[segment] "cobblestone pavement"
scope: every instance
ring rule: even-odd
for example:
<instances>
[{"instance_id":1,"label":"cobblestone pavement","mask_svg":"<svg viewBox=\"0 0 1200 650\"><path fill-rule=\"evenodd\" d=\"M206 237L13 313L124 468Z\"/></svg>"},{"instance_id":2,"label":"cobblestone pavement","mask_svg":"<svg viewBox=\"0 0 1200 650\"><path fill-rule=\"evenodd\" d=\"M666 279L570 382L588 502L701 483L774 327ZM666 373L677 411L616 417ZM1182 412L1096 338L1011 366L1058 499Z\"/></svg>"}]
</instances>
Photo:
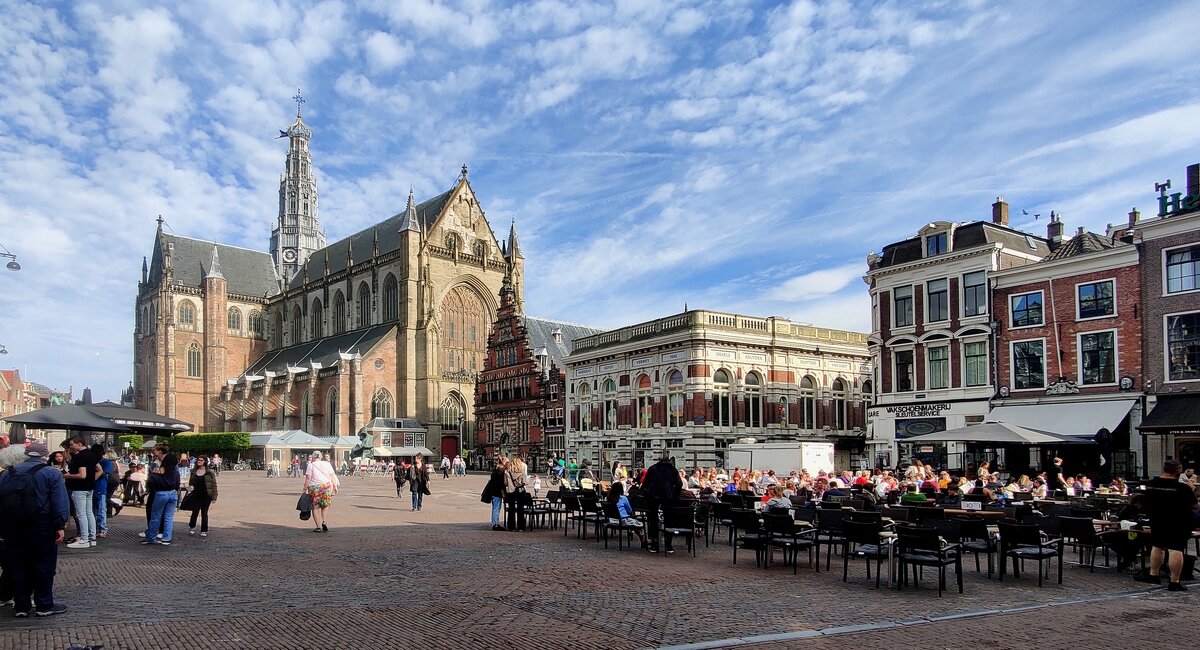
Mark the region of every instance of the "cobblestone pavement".
<instances>
[{"instance_id":1,"label":"cobblestone pavement","mask_svg":"<svg viewBox=\"0 0 1200 650\"><path fill-rule=\"evenodd\" d=\"M1066 567L1063 585L1037 586L1036 573L1002 583L975 572L973 558L965 562L965 593L937 594L935 577L902 591L875 589L860 563L852 566L849 584L841 583L840 561L835 557L832 572L817 573L802 564L797 575L781 565L756 570L752 553L741 554L734 566L730 547L719 540L697 554L653 555L547 530L513 533L492 532L487 524L490 508L478 501L486 476L434 480L422 512L411 512L407 493L399 500L387 477L347 478L331 512L330 533L314 534L294 510L300 479L265 479L260 472L225 472L220 476L221 500L213 507L210 537L189 536L181 514L171 547L142 547L135 534L145 526L143 510L131 507L110 521L110 537L92 550L61 550L55 596L71 609L62 617L14 619L0 609L0 648L59 649L74 643L119 648L525 648L551 642L573 648L629 648L662 646L782 648L871 647L886 643L929 649L974 647L987 638L989 648L1063 648L1152 638L1171 628L1183 634L1200 599L1200 586L1185 595L1145 589L1113 570Z\"/></svg>"}]
</instances>

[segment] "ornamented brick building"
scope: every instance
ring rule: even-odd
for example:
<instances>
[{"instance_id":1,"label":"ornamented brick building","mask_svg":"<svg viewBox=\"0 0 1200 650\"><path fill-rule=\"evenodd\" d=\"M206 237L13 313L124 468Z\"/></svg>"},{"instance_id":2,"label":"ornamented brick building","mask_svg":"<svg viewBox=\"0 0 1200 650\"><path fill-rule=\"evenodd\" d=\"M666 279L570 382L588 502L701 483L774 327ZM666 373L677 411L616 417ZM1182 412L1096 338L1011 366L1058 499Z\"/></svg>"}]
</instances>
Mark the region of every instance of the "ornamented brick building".
<instances>
[{"instance_id":1,"label":"ornamented brick building","mask_svg":"<svg viewBox=\"0 0 1200 650\"><path fill-rule=\"evenodd\" d=\"M477 374L483 366L487 332L497 313L496 295L507 278L518 309L522 302L524 265L514 222L503 245L496 239L468 179L466 165L451 189L418 204L410 191L405 211L327 246L317 213L317 186L308 146L312 133L298 113L288 130L289 146L279 192L279 215L266 253L164 233L160 224L151 261L145 264L136 304L134 403L138 407L194 423L200 431L298 429L325 436L353 434L373 417L409 417L429 426L433 445L440 436L443 454L473 447L470 409Z\"/></svg>"},{"instance_id":2,"label":"ornamented brick building","mask_svg":"<svg viewBox=\"0 0 1200 650\"><path fill-rule=\"evenodd\" d=\"M512 287L506 283L500 290L500 307L488 338L487 357L478 381L475 398L477 454L483 459L498 453L508 456L515 454L524 456L537 470L548 456L562 457L566 449L565 440L566 378L563 362L576 339L602 332L597 329L574 324L530 317L520 313Z\"/></svg>"},{"instance_id":3,"label":"ornamented brick building","mask_svg":"<svg viewBox=\"0 0 1200 650\"><path fill-rule=\"evenodd\" d=\"M681 466L707 466L724 463L724 449L739 438L752 437L760 441L805 440L834 441L839 467L865 462L866 414L874 393L865 334L810 326L775 317L760 318L710 311L690 311L578 339L567 361L569 427L567 453L606 466L618 459L635 467L646 467L665 449L682 459Z\"/></svg>"}]
</instances>

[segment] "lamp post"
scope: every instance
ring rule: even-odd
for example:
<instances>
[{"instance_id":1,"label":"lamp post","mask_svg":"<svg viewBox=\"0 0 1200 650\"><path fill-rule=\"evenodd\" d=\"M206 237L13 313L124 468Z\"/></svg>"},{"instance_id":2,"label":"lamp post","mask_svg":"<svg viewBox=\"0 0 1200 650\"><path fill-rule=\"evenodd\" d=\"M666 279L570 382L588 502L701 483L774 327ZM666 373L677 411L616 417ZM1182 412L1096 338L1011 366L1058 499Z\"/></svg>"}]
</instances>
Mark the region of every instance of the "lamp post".
<instances>
[{"instance_id":1,"label":"lamp post","mask_svg":"<svg viewBox=\"0 0 1200 650\"><path fill-rule=\"evenodd\" d=\"M0 258L6 258L10 260L5 267L11 271L17 271L21 270L21 266L16 259L16 255L12 253L0 243Z\"/></svg>"},{"instance_id":2,"label":"lamp post","mask_svg":"<svg viewBox=\"0 0 1200 650\"><path fill-rule=\"evenodd\" d=\"M461 455L463 450L464 428L464 424L466 420L465 414L460 411L458 417L458 443L456 451L456 454Z\"/></svg>"}]
</instances>

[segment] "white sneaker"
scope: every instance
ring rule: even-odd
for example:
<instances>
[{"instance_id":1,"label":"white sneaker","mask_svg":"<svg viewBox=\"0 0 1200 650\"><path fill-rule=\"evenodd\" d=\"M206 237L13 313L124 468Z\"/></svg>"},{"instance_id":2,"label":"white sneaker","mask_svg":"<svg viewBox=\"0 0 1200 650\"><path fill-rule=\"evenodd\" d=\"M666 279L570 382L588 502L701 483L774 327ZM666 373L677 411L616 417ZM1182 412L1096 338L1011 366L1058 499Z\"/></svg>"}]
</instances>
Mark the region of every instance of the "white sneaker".
<instances>
[{"instance_id":1,"label":"white sneaker","mask_svg":"<svg viewBox=\"0 0 1200 650\"><path fill-rule=\"evenodd\" d=\"M156 539L160 539L159 540L163 539L163 535L164 534L160 533L156 535Z\"/></svg>"},{"instance_id":2,"label":"white sneaker","mask_svg":"<svg viewBox=\"0 0 1200 650\"><path fill-rule=\"evenodd\" d=\"M145 538L145 532L140 532L137 534L139 538Z\"/></svg>"},{"instance_id":3,"label":"white sneaker","mask_svg":"<svg viewBox=\"0 0 1200 650\"><path fill-rule=\"evenodd\" d=\"M189 535L195 535L195 529L193 528L189 528Z\"/></svg>"},{"instance_id":4,"label":"white sneaker","mask_svg":"<svg viewBox=\"0 0 1200 650\"><path fill-rule=\"evenodd\" d=\"M93 540L90 540L89 542L89 546L92 547L93 547L97 546L97 542Z\"/></svg>"},{"instance_id":5,"label":"white sneaker","mask_svg":"<svg viewBox=\"0 0 1200 650\"><path fill-rule=\"evenodd\" d=\"M208 533L206 532L201 532L200 535L202 537L207 537L208 535Z\"/></svg>"},{"instance_id":6,"label":"white sneaker","mask_svg":"<svg viewBox=\"0 0 1200 650\"><path fill-rule=\"evenodd\" d=\"M91 544L86 540L78 540L67 545L66 544L67 548L75 549L79 549L90 548Z\"/></svg>"}]
</instances>

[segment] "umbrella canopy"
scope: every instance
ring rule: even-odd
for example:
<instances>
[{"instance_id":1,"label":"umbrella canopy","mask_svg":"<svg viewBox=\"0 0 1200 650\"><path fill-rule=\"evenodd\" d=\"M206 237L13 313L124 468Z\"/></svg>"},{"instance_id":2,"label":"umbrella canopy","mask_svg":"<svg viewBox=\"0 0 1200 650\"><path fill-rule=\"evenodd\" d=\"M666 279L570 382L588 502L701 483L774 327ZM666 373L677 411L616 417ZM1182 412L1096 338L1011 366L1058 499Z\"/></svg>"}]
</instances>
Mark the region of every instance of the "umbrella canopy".
<instances>
[{"instance_id":1,"label":"umbrella canopy","mask_svg":"<svg viewBox=\"0 0 1200 650\"><path fill-rule=\"evenodd\" d=\"M72 404L65 404L6 417L0 419L4 421L23 424L28 428L84 430L91 431L129 433L132 429L93 412L86 407Z\"/></svg>"},{"instance_id":2,"label":"umbrella canopy","mask_svg":"<svg viewBox=\"0 0 1200 650\"><path fill-rule=\"evenodd\" d=\"M120 425L125 426L137 433L145 435L154 435L176 433L190 431L194 429L192 425L176 419L142 410L117 404L110 401L95 404L88 404L83 407L101 417L107 418Z\"/></svg>"},{"instance_id":3,"label":"umbrella canopy","mask_svg":"<svg viewBox=\"0 0 1200 650\"><path fill-rule=\"evenodd\" d=\"M1038 430L1004 422L987 422L980 424L966 426L950 430L905 438L901 441L908 443L944 442L951 441L971 443L1044 445L1077 444L1087 444L1093 441L1079 437Z\"/></svg>"}]
</instances>

